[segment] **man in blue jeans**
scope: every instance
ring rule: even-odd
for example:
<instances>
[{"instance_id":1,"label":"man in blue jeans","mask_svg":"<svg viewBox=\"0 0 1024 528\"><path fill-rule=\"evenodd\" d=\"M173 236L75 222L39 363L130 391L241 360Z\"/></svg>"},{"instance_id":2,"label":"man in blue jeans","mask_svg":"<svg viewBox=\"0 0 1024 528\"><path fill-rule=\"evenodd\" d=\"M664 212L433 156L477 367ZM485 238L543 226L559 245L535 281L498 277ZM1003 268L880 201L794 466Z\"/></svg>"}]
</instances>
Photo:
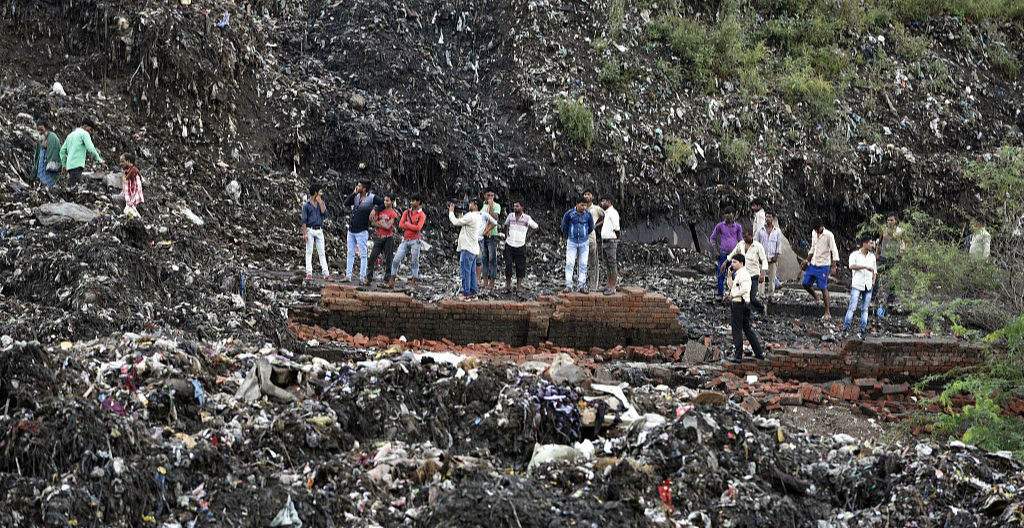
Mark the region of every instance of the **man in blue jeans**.
<instances>
[{"instance_id":1,"label":"man in blue jeans","mask_svg":"<svg viewBox=\"0 0 1024 528\"><path fill-rule=\"evenodd\" d=\"M580 198L574 208L567 211L563 216L561 223L561 228L566 240L565 293L573 292L573 272L578 262L577 291L587 294L587 272L589 249L589 235L594 229L594 219L587 210L585 201Z\"/></svg>"},{"instance_id":2,"label":"man in blue jeans","mask_svg":"<svg viewBox=\"0 0 1024 528\"><path fill-rule=\"evenodd\" d=\"M487 215L481 214L479 210L479 203L472 199L469 203L469 211L461 217L455 217L455 207L454 203L449 203L449 219L453 225L461 227L459 235L457 248L460 259L460 270L461 296L464 300L474 297L479 291L476 269L476 261L480 251L480 244L476 235L490 225L497 224ZM483 228L480 223L484 223Z\"/></svg>"},{"instance_id":3,"label":"man in blue jeans","mask_svg":"<svg viewBox=\"0 0 1024 528\"><path fill-rule=\"evenodd\" d=\"M716 289L717 297L723 298L725 291L725 281L727 273L725 263L735 247L743 238L743 227L735 220L733 212L726 212L723 216L723 221L715 226L709 238L709 242L713 246L718 245L718 256L716 262L716 273L717 277Z\"/></svg>"},{"instance_id":4,"label":"man in blue jeans","mask_svg":"<svg viewBox=\"0 0 1024 528\"><path fill-rule=\"evenodd\" d=\"M346 281L353 281L353 271L356 253L358 252L360 259L360 268L359 283L365 285L367 281L368 264L367 243L369 235L370 215L373 210L384 206L384 200L370 192L370 182L363 180L358 183L350 196L346 199L345 205L351 208L347 240L346 271Z\"/></svg>"},{"instance_id":5,"label":"man in blue jeans","mask_svg":"<svg viewBox=\"0 0 1024 528\"><path fill-rule=\"evenodd\" d=\"M873 251L875 242L870 238L866 237L861 240L860 249L850 254L849 261L849 268L852 272L850 302L844 320L844 333L849 331L859 302L862 302L860 329L857 337L862 339L867 329L868 321L868 313L873 291L873 286L877 278L877 270L876 257Z\"/></svg>"}]
</instances>

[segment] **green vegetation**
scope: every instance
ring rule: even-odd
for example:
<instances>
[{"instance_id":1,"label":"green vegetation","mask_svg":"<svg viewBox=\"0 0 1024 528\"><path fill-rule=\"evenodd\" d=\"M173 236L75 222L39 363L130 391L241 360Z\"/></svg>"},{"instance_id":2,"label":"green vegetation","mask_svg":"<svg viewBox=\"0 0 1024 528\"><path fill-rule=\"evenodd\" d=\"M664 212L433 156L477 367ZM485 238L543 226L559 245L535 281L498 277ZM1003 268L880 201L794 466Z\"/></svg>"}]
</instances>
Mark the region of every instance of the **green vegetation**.
<instances>
[{"instance_id":1,"label":"green vegetation","mask_svg":"<svg viewBox=\"0 0 1024 528\"><path fill-rule=\"evenodd\" d=\"M629 73L622 68L616 59L610 59L604 63L598 75L598 80L609 89L614 90L621 90L627 83L630 77Z\"/></svg>"},{"instance_id":2,"label":"green vegetation","mask_svg":"<svg viewBox=\"0 0 1024 528\"><path fill-rule=\"evenodd\" d=\"M751 147L748 141L743 138L726 137L721 141L720 148L720 154L722 161L739 171L744 171L751 166Z\"/></svg>"},{"instance_id":3,"label":"green vegetation","mask_svg":"<svg viewBox=\"0 0 1024 528\"><path fill-rule=\"evenodd\" d=\"M1024 314L1000 330L985 338L990 344L1002 346L998 352L990 352L981 367L950 377L937 377L924 380L923 384L946 380L945 388L937 398L942 405L945 411L934 418L933 433L939 437L956 438L991 451L1002 450L1012 451L1018 458L1024 458L1024 420L1017 417L1003 415L1002 408L1011 397L1024 398ZM955 399L960 396L968 396L974 402L958 409Z\"/></svg>"},{"instance_id":4,"label":"green vegetation","mask_svg":"<svg viewBox=\"0 0 1024 528\"><path fill-rule=\"evenodd\" d=\"M608 33L611 39L617 39L620 35L625 23L625 0L611 0L608 13Z\"/></svg>"},{"instance_id":5,"label":"green vegetation","mask_svg":"<svg viewBox=\"0 0 1024 528\"><path fill-rule=\"evenodd\" d=\"M803 103L815 117L824 117L829 115L834 111L836 94L832 83L818 76L807 70L798 70L788 73L782 80L784 94L790 103Z\"/></svg>"},{"instance_id":6,"label":"green vegetation","mask_svg":"<svg viewBox=\"0 0 1024 528\"><path fill-rule=\"evenodd\" d=\"M666 163L673 168L689 167L690 161L694 156L694 151L691 145L680 138L673 136L669 136L666 141L664 147L665 149Z\"/></svg>"},{"instance_id":7,"label":"green vegetation","mask_svg":"<svg viewBox=\"0 0 1024 528\"><path fill-rule=\"evenodd\" d=\"M1005 46L997 45L991 48L989 55L990 62L993 68L1009 79L1016 79L1020 76L1021 70L1021 63Z\"/></svg>"},{"instance_id":8,"label":"green vegetation","mask_svg":"<svg viewBox=\"0 0 1024 528\"><path fill-rule=\"evenodd\" d=\"M594 119L593 114L581 99L577 100L567 99L558 99L556 103L556 109L561 126L567 138L572 142L588 149L592 146L595 135Z\"/></svg>"}]
</instances>

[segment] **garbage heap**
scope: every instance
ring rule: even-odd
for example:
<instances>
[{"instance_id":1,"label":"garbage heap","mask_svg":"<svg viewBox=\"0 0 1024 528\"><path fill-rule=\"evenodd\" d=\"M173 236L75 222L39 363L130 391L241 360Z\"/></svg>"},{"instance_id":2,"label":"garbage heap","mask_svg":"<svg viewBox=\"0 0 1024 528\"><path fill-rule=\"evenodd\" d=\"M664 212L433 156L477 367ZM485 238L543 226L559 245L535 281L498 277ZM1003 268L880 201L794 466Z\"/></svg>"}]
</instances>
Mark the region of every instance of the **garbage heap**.
<instances>
[{"instance_id":1,"label":"garbage heap","mask_svg":"<svg viewBox=\"0 0 1024 528\"><path fill-rule=\"evenodd\" d=\"M609 380L564 378L565 365L516 365L485 363L458 355L407 350L365 351L362 360L334 363L269 346L254 348L229 340L200 343L171 333L123 335L50 347L3 338L0 344L0 453L0 525L7 526L462 526L695 526L1013 526L1024 520L1024 466L1006 453L985 453L959 443L880 444L843 435L813 436L748 413L720 393L654 384L638 376L634 386Z\"/></svg>"}]
</instances>

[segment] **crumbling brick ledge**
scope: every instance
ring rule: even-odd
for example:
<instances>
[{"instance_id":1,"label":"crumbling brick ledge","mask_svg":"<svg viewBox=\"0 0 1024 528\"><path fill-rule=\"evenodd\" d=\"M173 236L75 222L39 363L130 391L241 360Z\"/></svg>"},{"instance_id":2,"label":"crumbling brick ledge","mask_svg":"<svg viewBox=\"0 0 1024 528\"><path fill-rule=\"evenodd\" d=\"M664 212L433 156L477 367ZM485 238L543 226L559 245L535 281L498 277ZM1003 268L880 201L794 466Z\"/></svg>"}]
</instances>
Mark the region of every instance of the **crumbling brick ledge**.
<instances>
[{"instance_id":1,"label":"crumbling brick ledge","mask_svg":"<svg viewBox=\"0 0 1024 528\"><path fill-rule=\"evenodd\" d=\"M789 349L777 349L770 358L770 368L781 377L812 381L824 381L845 378L870 378L898 380L911 380L959 368L976 365L984 359L982 347L951 338L908 338L889 337L846 341L838 351L813 351Z\"/></svg>"},{"instance_id":2,"label":"crumbling brick ledge","mask_svg":"<svg viewBox=\"0 0 1024 528\"><path fill-rule=\"evenodd\" d=\"M514 346L537 345L546 342L582 350L623 346L666 346L682 344L686 339L686 332L678 321L679 309L666 297L637 288L626 288L614 295L563 294L555 296L542 296L532 302L446 300L435 304L419 301L399 292L362 291L349 285L329 284L322 289L320 302L316 305L291 308L288 322L342 330L353 335L405 337L409 339L446 340L459 344L501 342Z\"/></svg>"}]
</instances>

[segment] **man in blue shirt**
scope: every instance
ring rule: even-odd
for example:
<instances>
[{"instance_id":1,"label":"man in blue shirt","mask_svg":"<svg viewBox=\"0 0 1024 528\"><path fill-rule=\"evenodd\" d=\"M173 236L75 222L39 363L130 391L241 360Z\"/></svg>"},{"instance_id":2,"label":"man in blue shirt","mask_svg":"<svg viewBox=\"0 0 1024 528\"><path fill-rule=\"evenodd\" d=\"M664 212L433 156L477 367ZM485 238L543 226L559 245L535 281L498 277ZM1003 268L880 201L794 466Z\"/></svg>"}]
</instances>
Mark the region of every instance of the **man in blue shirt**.
<instances>
[{"instance_id":1,"label":"man in blue shirt","mask_svg":"<svg viewBox=\"0 0 1024 528\"><path fill-rule=\"evenodd\" d=\"M567 211L562 217L561 228L566 240L565 293L573 292L573 272L578 262L577 290L582 293L587 293L587 271L589 251L589 235L594 229L594 219L587 210L585 201L580 198L574 208Z\"/></svg>"},{"instance_id":2,"label":"man in blue shirt","mask_svg":"<svg viewBox=\"0 0 1024 528\"><path fill-rule=\"evenodd\" d=\"M322 274L325 279L329 277L329 271L325 251L325 241L322 227L326 212L326 207L323 197L323 192L320 184L313 184L310 189L310 195L308 200L304 205L301 212L302 231L305 244L305 276L306 280L312 279L312 255L315 244L318 254Z\"/></svg>"}]
</instances>

